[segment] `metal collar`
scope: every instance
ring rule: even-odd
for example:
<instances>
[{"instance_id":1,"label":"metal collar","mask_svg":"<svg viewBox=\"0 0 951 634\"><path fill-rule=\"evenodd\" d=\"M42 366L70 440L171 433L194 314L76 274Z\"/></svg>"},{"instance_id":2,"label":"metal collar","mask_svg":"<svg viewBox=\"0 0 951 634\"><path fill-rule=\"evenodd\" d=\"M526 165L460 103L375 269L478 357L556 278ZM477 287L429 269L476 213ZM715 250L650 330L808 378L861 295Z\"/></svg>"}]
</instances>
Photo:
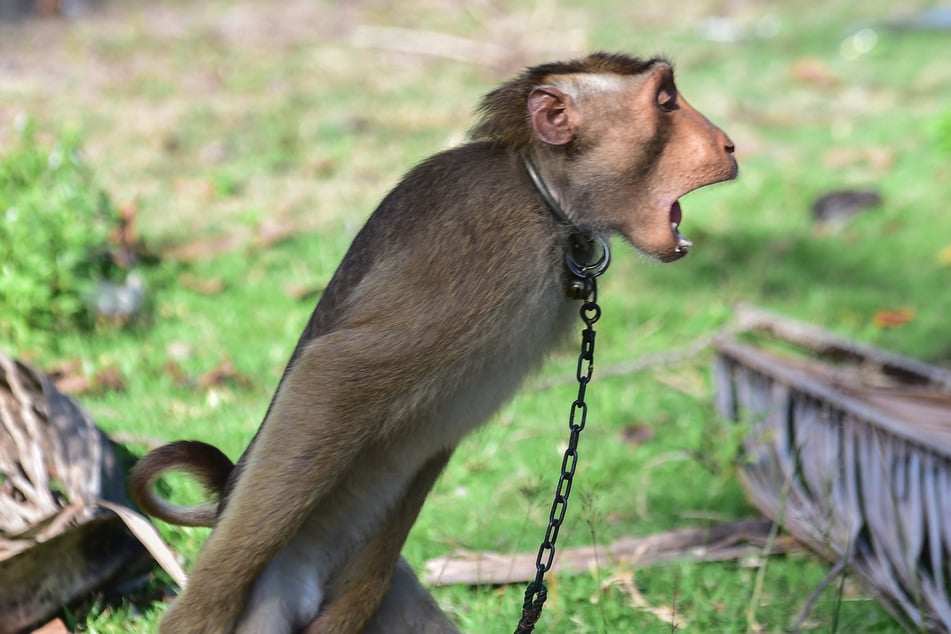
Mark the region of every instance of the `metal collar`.
<instances>
[{"instance_id":1,"label":"metal collar","mask_svg":"<svg viewBox=\"0 0 951 634\"><path fill-rule=\"evenodd\" d=\"M590 279L601 275L608 267L611 255L609 242L599 235L591 235L583 231L574 224L556 200L530 160L526 158L524 162L526 169L534 184L556 221L571 228L572 237L570 249L566 252L566 264L570 272L579 279ZM593 262L588 262L586 257L598 252L595 248L596 243L600 248L600 256Z\"/></svg>"}]
</instances>

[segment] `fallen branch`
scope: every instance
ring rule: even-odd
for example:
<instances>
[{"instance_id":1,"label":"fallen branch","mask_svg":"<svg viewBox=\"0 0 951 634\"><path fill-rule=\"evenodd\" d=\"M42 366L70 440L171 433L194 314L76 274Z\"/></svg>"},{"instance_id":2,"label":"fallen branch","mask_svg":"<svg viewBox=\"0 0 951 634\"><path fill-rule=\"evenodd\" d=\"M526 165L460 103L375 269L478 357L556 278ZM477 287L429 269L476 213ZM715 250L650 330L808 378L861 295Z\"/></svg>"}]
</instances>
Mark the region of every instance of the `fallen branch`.
<instances>
[{"instance_id":1,"label":"fallen branch","mask_svg":"<svg viewBox=\"0 0 951 634\"><path fill-rule=\"evenodd\" d=\"M741 520L694 529L682 529L640 537L624 537L607 546L592 546L562 549L556 555L552 569L558 572L585 573L597 566L626 566L649 567L680 561L706 562L735 560L797 551L802 548L792 537L781 537L775 540L769 552L763 552L773 523L769 519L757 518ZM526 582L535 577L536 552L511 555L488 552L463 552L427 561L424 566L426 571L425 582L434 585L469 584L502 584Z\"/></svg>"},{"instance_id":2,"label":"fallen branch","mask_svg":"<svg viewBox=\"0 0 951 634\"><path fill-rule=\"evenodd\" d=\"M665 352L645 356L634 360L616 363L596 368L595 372L598 379L636 374L656 367L681 363L698 356L713 345L719 338L733 331L730 327L716 332L698 337L687 345L671 349ZM568 375L551 377L534 381L529 385L529 389L540 391L549 389L576 382L576 375Z\"/></svg>"}]
</instances>

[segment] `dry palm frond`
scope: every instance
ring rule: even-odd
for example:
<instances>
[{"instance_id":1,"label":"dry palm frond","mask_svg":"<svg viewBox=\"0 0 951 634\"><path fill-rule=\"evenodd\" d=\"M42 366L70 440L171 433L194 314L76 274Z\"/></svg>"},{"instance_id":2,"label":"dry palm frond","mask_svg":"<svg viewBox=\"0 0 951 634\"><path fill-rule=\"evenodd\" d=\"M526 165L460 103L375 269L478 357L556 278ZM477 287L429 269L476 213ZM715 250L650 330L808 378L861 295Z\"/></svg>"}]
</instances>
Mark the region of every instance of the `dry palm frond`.
<instances>
[{"instance_id":1,"label":"dry palm frond","mask_svg":"<svg viewBox=\"0 0 951 634\"><path fill-rule=\"evenodd\" d=\"M17 632L54 614L58 609L110 581L118 575L148 561L143 548L114 513L98 506L104 500L126 505L123 471L108 439L74 400L56 391L46 376L25 364L0 354L0 632Z\"/></svg>"},{"instance_id":2,"label":"dry palm frond","mask_svg":"<svg viewBox=\"0 0 951 634\"><path fill-rule=\"evenodd\" d=\"M719 343L716 370L718 408L724 417L749 423L752 429L745 441L738 471L749 498L763 513L781 523L791 534L833 561L844 561L874 589L879 599L909 631L951 632L951 417L951 372L867 346L858 345L807 326L748 309L740 314L749 329L747 337L727 337Z\"/></svg>"}]
</instances>

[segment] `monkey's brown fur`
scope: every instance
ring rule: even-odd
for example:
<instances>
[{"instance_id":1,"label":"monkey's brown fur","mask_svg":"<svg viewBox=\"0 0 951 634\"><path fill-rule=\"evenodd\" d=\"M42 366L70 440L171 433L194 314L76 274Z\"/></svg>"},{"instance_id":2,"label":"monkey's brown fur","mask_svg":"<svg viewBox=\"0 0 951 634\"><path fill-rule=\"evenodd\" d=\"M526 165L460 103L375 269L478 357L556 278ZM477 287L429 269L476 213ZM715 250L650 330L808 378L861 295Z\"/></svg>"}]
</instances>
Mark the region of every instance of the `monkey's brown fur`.
<instances>
[{"instance_id":1,"label":"monkey's brown fur","mask_svg":"<svg viewBox=\"0 0 951 634\"><path fill-rule=\"evenodd\" d=\"M259 431L228 478L214 528L194 568L187 588L161 621L163 634L286 632L454 632L398 554L430 488L462 436L490 416L565 333L579 306L566 295L565 254L574 231L605 237L619 233L645 254L665 262L682 257L690 245L679 233L679 197L696 188L736 177L732 142L677 94L669 63L599 53L584 59L535 67L486 96L469 143L436 155L412 170L382 202L355 239L306 326ZM207 509L160 506L151 487L158 474L175 468L195 473L214 490L228 466L198 446L148 454L133 470L132 491L146 510L171 521L208 521ZM574 226L557 221L526 173L525 161L531 160Z\"/></svg>"},{"instance_id":2,"label":"monkey's brown fur","mask_svg":"<svg viewBox=\"0 0 951 634\"><path fill-rule=\"evenodd\" d=\"M535 141L534 130L526 124L526 106L529 94L536 88L546 84L549 77L553 75L602 74L614 74L624 76L640 75L656 64L665 61L658 58L646 60L620 55L604 54L567 62L554 62L529 68L511 81L490 92L484 97L479 109L479 119L470 132L470 138L475 141L490 141L499 143L517 152L527 151Z\"/></svg>"}]
</instances>

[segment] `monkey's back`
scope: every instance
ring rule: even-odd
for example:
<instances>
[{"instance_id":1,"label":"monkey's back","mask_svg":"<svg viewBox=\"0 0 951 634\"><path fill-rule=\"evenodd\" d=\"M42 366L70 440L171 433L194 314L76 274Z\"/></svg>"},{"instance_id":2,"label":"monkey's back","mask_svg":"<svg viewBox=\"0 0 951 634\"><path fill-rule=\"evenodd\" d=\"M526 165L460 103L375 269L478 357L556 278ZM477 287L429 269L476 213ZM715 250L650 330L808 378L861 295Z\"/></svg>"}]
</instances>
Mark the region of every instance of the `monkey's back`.
<instances>
[{"instance_id":1,"label":"monkey's back","mask_svg":"<svg viewBox=\"0 0 951 634\"><path fill-rule=\"evenodd\" d=\"M496 144L476 141L431 156L408 172L381 202L354 239L320 299L293 352L284 376L294 367L308 343L337 331L373 329L364 368L355 367L345 374L359 384L363 377L378 377L388 367L389 385L419 393L411 402L443 400L441 409L465 410L445 413L446 418L474 419L487 416L515 391L527 372L542 360L573 318L575 305L565 293L564 253L569 231L555 220L533 188L519 156ZM375 386L363 385L369 404ZM432 394L437 384L442 395Z\"/></svg>"},{"instance_id":2,"label":"monkey's back","mask_svg":"<svg viewBox=\"0 0 951 634\"><path fill-rule=\"evenodd\" d=\"M526 288L514 281L521 274L537 275L539 282L548 281L553 271L560 275L567 232L555 222L533 190L519 158L502 147L486 142L467 144L436 154L410 170L383 200L358 233L319 302L304 337L318 335L333 325L345 299L358 293L359 284L374 266L405 265L415 281L415 291L441 297L460 290L464 280L478 277L481 283L469 292L484 294L485 303L494 304L505 291ZM497 262L506 262L501 270Z\"/></svg>"}]
</instances>

